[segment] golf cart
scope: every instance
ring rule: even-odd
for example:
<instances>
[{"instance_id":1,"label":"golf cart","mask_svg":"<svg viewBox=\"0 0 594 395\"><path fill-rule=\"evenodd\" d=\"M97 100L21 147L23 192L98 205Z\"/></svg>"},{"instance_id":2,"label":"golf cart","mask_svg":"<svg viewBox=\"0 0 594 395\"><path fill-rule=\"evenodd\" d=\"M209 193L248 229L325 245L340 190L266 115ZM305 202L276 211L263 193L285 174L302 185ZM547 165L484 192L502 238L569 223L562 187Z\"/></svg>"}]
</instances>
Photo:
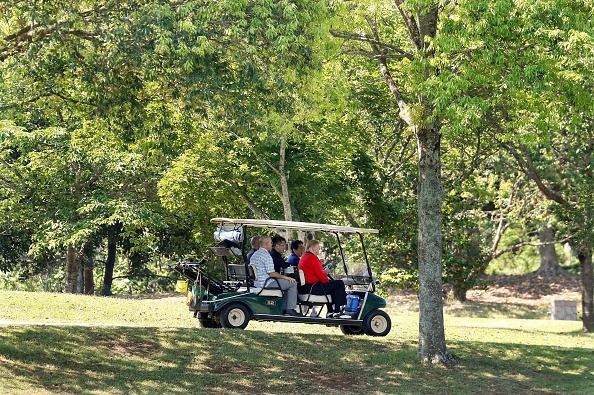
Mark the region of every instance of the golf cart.
<instances>
[{"instance_id":1,"label":"golf cart","mask_svg":"<svg viewBox=\"0 0 594 395\"><path fill-rule=\"evenodd\" d=\"M210 222L217 224L214 236L218 243L209 250L222 260L225 280L221 280L206 269L206 262L181 261L172 269L193 282L192 290L188 292L188 306L202 327L244 329L251 320L285 322L338 326L345 335L355 335L386 336L391 330L391 320L388 314L380 309L386 307L386 300L375 294L376 286L363 241L363 234L378 233L376 229L369 229L323 224L286 221L246 219L214 218ZM303 316L283 315L282 304L283 290L253 287L257 274L254 266L246 263L246 251L250 248L247 235L270 233L270 230L279 234L298 234L302 236L311 235L334 247L326 249L325 263L334 266L333 278L344 281L347 294L347 308L352 318L324 318L318 313L331 299L331 295L318 295L298 292L297 309ZM294 275L299 284L304 284L303 272L294 267Z\"/></svg>"}]
</instances>

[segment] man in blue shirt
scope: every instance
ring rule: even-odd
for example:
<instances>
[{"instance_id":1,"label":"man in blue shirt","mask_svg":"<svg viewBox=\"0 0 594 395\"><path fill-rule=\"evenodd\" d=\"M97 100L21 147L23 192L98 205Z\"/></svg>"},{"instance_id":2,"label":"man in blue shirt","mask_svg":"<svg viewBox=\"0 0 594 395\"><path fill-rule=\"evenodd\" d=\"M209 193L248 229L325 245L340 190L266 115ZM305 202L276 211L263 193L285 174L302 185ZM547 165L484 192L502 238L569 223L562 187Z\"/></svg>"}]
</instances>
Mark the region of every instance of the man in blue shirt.
<instances>
[{"instance_id":1,"label":"man in blue shirt","mask_svg":"<svg viewBox=\"0 0 594 395\"><path fill-rule=\"evenodd\" d=\"M295 310L297 301L297 283L295 279L281 274L275 270L274 264L269 252L272 248L272 239L265 235L260 237L260 248L251 256L250 263L256 266L258 280L254 282L254 286L258 288L263 288L263 287L283 290L283 315L300 316L302 315Z\"/></svg>"},{"instance_id":2,"label":"man in blue shirt","mask_svg":"<svg viewBox=\"0 0 594 395\"><path fill-rule=\"evenodd\" d=\"M304 253L305 252L305 248L303 242L299 240L294 240L291 244L291 248L292 252L291 253L287 260L287 264L288 263L292 266L297 267L298 264L301 257Z\"/></svg>"},{"instance_id":3,"label":"man in blue shirt","mask_svg":"<svg viewBox=\"0 0 594 395\"><path fill-rule=\"evenodd\" d=\"M259 245L260 236L256 235L251 238L250 243L251 244L251 248L246 257L247 264L250 264L250 260L252 255L258 250L260 246Z\"/></svg>"}]
</instances>

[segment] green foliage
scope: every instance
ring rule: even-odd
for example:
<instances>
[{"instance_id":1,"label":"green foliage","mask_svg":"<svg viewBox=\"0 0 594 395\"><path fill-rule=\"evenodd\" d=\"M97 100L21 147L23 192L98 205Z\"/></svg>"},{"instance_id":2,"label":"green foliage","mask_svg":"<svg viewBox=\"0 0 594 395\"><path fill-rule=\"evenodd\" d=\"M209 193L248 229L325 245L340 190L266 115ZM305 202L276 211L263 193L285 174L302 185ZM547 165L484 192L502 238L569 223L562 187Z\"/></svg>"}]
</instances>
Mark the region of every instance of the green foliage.
<instances>
[{"instance_id":1,"label":"green foliage","mask_svg":"<svg viewBox=\"0 0 594 395\"><path fill-rule=\"evenodd\" d=\"M345 213L362 224L380 229L382 238L369 251L386 285L394 282L411 286L416 276L416 176L414 136L399 119L399 109L373 60L337 55L340 49L359 54L365 47L328 38L329 27L347 31L368 31L367 15L377 24L381 39L415 56L391 57L386 60L417 125L433 120L442 127L443 183L449 194L445 207L444 275L452 282L481 270L496 227L496 218L478 210L488 206L504 214L518 234L504 239L503 248L527 239L537 221L555 214L556 227L577 241L594 240L589 196L592 189L592 29L591 7L587 1L470 1L442 4L436 37L427 37L427 50L416 53L392 1L354 2L239 0L169 2L94 0L76 3L38 1L1 2L0 45L0 268L30 277L39 274L70 245L105 245L105 227L122 224L120 251L133 260L196 255L212 238L208 220L214 216L253 216L252 204L274 219L287 215L279 197L281 140L286 141L284 171L294 219L346 224ZM568 203L558 206L535 203L534 189L513 190L518 175L497 152L511 146L529 152L536 170L553 190L562 193ZM403 4L422 18L433 2L414 0ZM18 264L26 253L37 258L33 269ZM469 228L480 234L480 248L470 244ZM471 247L477 260L459 256ZM526 262L534 265L535 252L526 252ZM524 261L521 250L507 260Z\"/></svg>"},{"instance_id":2,"label":"green foliage","mask_svg":"<svg viewBox=\"0 0 594 395\"><path fill-rule=\"evenodd\" d=\"M221 159L219 165L229 170L227 174L202 155L210 142L216 152L218 142L205 139L201 133L205 124L216 130L223 124L240 126L226 129L241 133L258 114L273 120L266 113L286 109L298 74L306 72L314 62L309 44L320 32L319 22L327 12L324 2L251 2L228 0L219 2L190 1L177 4L159 1L141 2L88 2L65 6L64 2L2 5L6 18L1 24L2 82L0 88L2 116L13 121L3 128L1 154L10 166L1 170L10 185L2 186L2 205L13 219L24 218L26 232L31 238L29 253L35 256L56 252L68 245L79 246L87 241L99 242L107 225L122 224L124 239L133 244L127 248L134 257L163 253L181 255L196 253L196 246L182 232L199 241L204 241L200 228L215 213L243 213L236 206L235 188L228 186L215 195L207 177L186 179L194 183L187 192L172 179L163 177L161 192L167 207L178 211L174 214L162 210L155 185L172 162L171 178L180 178L185 166L198 164L187 159L195 154L204 160L198 170L205 170L205 174L222 173L218 181L237 183L247 169L246 165L226 166L235 149L240 151L240 157L231 163L241 162L241 141L231 142L229 134L221 137L232 147L227 158L214 153L209 159ZM183 209L170 204L188 197ZM196 191L209 199L191 200ZM179 229L178 223L186 223L185 230Z\"/></svg>"},{"instance_id":3,"label":"green foliage","mask_svg":"<svg viewBox=\"0 0 594 395\"><path fill-rule=\"evenodd\" d=\"M466 297L466 291L483 284L480 278L491 261L491 254L486 245L479 225L481 221L477 221L477 216L467 211L462 218L458 215L447 216L444 225L443 244L444 248L443 257L443 281L453 287L454 297L464 301Z\"/></svg>"}]
</instances>

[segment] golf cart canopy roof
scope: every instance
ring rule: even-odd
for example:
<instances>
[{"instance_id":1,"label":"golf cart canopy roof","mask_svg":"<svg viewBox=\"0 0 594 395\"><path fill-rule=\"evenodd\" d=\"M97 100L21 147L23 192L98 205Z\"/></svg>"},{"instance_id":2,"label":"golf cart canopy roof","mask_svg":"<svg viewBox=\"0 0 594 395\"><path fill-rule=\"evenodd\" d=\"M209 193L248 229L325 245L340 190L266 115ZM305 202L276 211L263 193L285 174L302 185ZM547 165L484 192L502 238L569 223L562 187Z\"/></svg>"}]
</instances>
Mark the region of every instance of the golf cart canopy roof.
<instances>
[{"instance_id":1,"label":"golf cart canopy roof","mask_svg":"<svg viewBox=\"0 0 594 395\"><path fill-rule=\"evenodd\" d=\"M216 223L234 225L243 225L252 227L290 230L305 231L318 231L329 232L352 233L379 233L378 229L362 228L357 228L353 227L314 223L289 221L273 220L243 219L219 218L211 218L210 223Z\"/></svg>"}]
</instances>

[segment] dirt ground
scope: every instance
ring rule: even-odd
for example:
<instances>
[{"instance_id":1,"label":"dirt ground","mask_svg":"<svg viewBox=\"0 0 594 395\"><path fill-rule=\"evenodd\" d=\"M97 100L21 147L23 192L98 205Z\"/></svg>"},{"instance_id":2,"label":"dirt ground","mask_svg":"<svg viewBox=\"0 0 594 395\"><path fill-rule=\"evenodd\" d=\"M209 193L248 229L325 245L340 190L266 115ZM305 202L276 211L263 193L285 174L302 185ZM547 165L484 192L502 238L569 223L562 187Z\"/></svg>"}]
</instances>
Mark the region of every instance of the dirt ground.
<instances>
[{"instance_id":1,"label":"dirt ground","mask_svg":"<svg viewBox=\"0 0 594 395\"><path fill-rule=\"evenodd\" d=\"M468 291L467 296L468 300L476 301L500 303L514 303L521 302L525 304L550 304L552 299L573 300L581 300L581 283L578 275L570 274L555 276L538 276L531 274L520 276L491 276L484 278L489 285L485 290L479 289L475 289Z\"/></svg>"},{"instance_id":2,"label":"dirt ground","mask_svg":"<svg viewBox=\"0 0 594 395\"><path fill-rule=\"evenodd\" d=\"M465 304L470 305L474 303L487 304L503 304L532 306L537 307L550 306L553 299L581 301L581 284L579 276L574 274L569 274L557 276L539 276L532 274L518 276L487 276L482 280L487 284L485 288L475 288L467 292L468 303L461 303L452 299L451 291L445 301L446 305L456 305L460 307ZM388 300L388 304L392 303L409 310L418 308L418 299L415 291L404 290L394 290ZM582 306L578 302L578 309Z\"/></svg>"}]
</instances>

